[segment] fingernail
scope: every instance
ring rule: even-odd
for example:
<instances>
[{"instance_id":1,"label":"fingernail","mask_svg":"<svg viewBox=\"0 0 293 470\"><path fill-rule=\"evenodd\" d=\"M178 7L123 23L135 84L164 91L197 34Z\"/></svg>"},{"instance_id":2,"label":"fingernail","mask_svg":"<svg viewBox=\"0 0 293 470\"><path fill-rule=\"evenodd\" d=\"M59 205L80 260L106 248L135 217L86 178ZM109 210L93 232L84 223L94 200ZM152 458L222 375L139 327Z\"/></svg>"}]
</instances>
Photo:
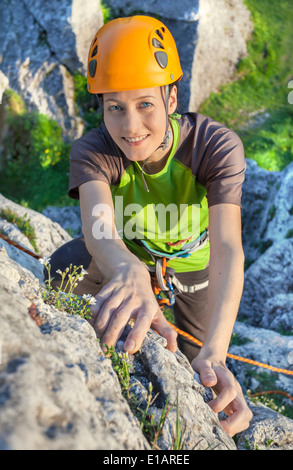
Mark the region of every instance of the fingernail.
<instances>
[{"instance_id":1,"label":"fingernail","mask_svg":"<svg viewBox=\"0 0 293 470\"><path fill-rule=\"evenodd\" d=\"M206 375L204 377L205 380L213 380L214 378L214 376L210 374Z\"/></svg>"},{"instance_id":2,"label":"fingernail","mask_svg":"<svg viewBox=\"0 0 293 470\"><path fill-rule=\"evenodd\" d=\"M210 375L206 376L205 376L203 380L203 382L208 383L214 382L215 381L215 377Z\"/></svg>"},{"instance_id":3,"label":"fingernail","mask_svg":"<svg viewBox=\"0 0 293 470\"><path fill-rule=\"evenodd\" d=\"M124 350L130 352L135 349L135 341L130 339L131 340L127 340L124 345Z\"/></svg>"}]
</instances>

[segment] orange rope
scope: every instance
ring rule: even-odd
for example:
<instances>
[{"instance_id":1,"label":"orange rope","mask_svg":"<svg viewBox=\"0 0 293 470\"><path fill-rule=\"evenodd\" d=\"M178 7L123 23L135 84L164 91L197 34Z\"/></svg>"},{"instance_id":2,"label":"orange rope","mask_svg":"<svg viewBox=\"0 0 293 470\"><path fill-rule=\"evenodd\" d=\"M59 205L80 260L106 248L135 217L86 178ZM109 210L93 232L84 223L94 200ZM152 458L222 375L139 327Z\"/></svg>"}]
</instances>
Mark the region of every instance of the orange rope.
<instances>
[{"instance_id":1,"label":"orange rope","mask_svg":"<svg viewBox=\"0 0 293 470\"><path fill-rule=\"evenodd\" d=\"M27 249L21 245L20 245L16 242L11 240L6 236L4 234L0 233L0 238L4 239L6 242L24 252L28 254L36 259L40 259L40 256L39 256L33 252Z\"/></svg>"},{"instance_id":2,"label":"orange rope","mask_svg":"<svg viewBox=\"0 0 293 470\"><path fill-rule=\"evenodd\" d=\"M256 361L229 353L227 353L227 357L236 360L243 362L260 367L268 369L272 371L289 375L293 376L293 371L288 370L272 366ZM201 341L172 324L172 323L168 322L177 333L187 338L200 347L204 344ZM155 295L157 296L160 294L161 290L157 280L156 275L152 281L153 290ZM162 310L169 304L169 299L165 298L156 298ZM162 258L162 272L163 278L165 277L167 262L166 258Z\"/></svg>"},{"instance_id":3,"label":"orange rope","mask_svg":"<svg viewBox=\"0 0 293 470\"><path fill-rule=\"evenodd\" d=\"M266 368L272 371L289 375L293 376L293 371L275 367L256 361L229 353L227 353L227 357L240 361L254 365L259 367ZM25 252L36 259L40 259L40 257L34 253L11 240L6 236L0 232L0 237L12 245L21 250ZM187 338L196 344L201 347L203 343L191 335L181 330L171 323L168 323L181 335ZM153 281L153 290L156 295L160 293L161 290L155 277ZM165 276L167 264L166 258L163 258L162 269L163 277ZM169 299L165 299L159 299L158 301L161 307L164 308L164 304L169 304ZM34 310L33 315L31 310L30 314L34 320L36 317Z\"/></svg>"},{"instance_id":4,"label":"orange rope","mask_svg":"<svg viewBox=\"0 0 293 470\"><path fill-rule=\"evenodd\" d=\"M228 353L227 352L227 357L239 361L260 367L268 369L272 371L289 375L293 376L293 371L275 367L254 360ZM182 336L187 338L200 347L204 344L201 341L172 324L172 323L168 322L175 331ZM156 295L160 294L161 290L159 285L155 276L152 282L154 294ZM169 299L165 298L158 298L157 300L162 310L166 307L169 302ZM166 258L162 258L162 272L163 278L165 277L167 262Z\"/></svg>"},{"instance_id":5,"label":"orange rope","mask_svg":"<svg viewBox=\"0 0 293 470\"><path fill-rule=\"evenodd\" d=\"M293 371L275 367L257 361L239 356L233 354L227 353L227 357L240 361L254 365L259 367L266 368L275 372L286 374L293 376ZM201 347L203 343L191 335L178 328L174 325L172 323L168 322L173 329L179 334L187 338L196 344Z\"/></svg>"}]
</instances>

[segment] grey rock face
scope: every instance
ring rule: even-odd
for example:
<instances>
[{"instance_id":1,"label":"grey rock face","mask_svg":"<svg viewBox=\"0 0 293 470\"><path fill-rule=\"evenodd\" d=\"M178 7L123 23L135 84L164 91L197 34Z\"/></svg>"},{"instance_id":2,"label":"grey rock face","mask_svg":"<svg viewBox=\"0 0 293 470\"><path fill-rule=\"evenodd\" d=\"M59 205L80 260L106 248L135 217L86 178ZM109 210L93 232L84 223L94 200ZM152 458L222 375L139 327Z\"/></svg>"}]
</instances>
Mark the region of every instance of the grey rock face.
<instances>
[{"instance_id":1,"label":"grey rock face","mask_svg":"<svg viewBox=\"0 0 293 470\"><path fill-rule=\"evenodd\" d=\"M240 311L242 314L249 317L252 324L257 325L263 325L264 309L264 302L271 302L270 310L272 308L272 303L274 298L279 294L291 294L293 290L292 278L293 280L293 239L289 239L273 245L252 265L247 270L245 276L245 286L241 302ZM292 317L287 320L292 325Z\"/></svg>"},{"instance_id":2,"label":"grey rock face","mask_svg":"<svg viewBox=\"0 0 293 470\"><path fill-rule=\"evenodd\" d=\"M121 394L119 383L109 360L105 358L99 347L92 329L86 321L57 312L43 304L41 300L35 302L43 323L40 329L28 315L28 308L31 303L25 296L23 290L1 274L1 301L3 305L1 312L1 331L2 359L0 381L1 410L0 427L1 438L9 449L59 449L143 449L149 447ZM14 317L11 322L11 311Z\"/></svg>"},{"instance_id":3,"label":"grey rock face","mask_svg":"<svg viewBox=\"0 0 293 470\"><path fill-rule=\"evenodd\" d=\"M112 449L137 450L151 448L143 435L138 422L131 412L128 404L122 396L118 379L112 368L110 360L105 357L97 341L93 330L86 320L59 311L43 302L40 295L41 283L30 273L15 262L2 250L0 254L1 266L0 284L1 314L1 328L0 403L1 407L0 432L2 447L10 449ZM185 433L186 445L203 447L214 446L225 449L235 449L234 441L224 432L216 416L204 400L206 391L195 378L186 358L168 353L157 334L150 332L137 356L133 357L133 367L136 371L136 379L139 384L152 381L159 396L155 412L159 415L168 394L172 404L179 393L180 419L186 424ZM169 415L161 445L170 447L176 416L175 410ZM34 302L41 325L37 325L27 310Z\"/></svg>"},{"instance_id":4,"label":"grey rock face","mask_svg":"<svg viewBox=\"0 0 293 470\"><path fill-rule=\"evenodd\" d=\"M272 172L259 168L255 162L247 160L246 180L243 186L243 205L242 209L244 250L246 258L251 264L246 271L244 289L239 311L242 316L252 325L259 326L279 331L285 331L289 333L293 331L293 306L292 302L293 284L292 279L293 243L293 203L292 196L293 164L291 163L282 172Z\"/></svg>"},{"instance_id":5,"label":"grey rock face","mask_svg":"<svg viewBox=\"0 0 293 470\"><path fill-rule=\"evenodd\" d=\"M74 238L82 235L82 227L81 222L80 207L78 206L63 207L61 208L53 206L47 206L42 214L54 222L56 222L65 230L69 229L74 234Z\"/></svg>"},{"instance_id":6,"label":"grey rock face","mask_svg":"<svg viewBox=\"0 0 293 470\"><path fill-rule=\"evenodd\" d=\"M293 361L290 353L293 347L292 337L281 334L269 329L256 327L236 321L233 332L237 335L238 344L234 344L229 347L229 353L231 353L244 358L248 358L267 365L286 370L291 370ZM258 384L258 375L263 373L270 374L269 369L260 367L250 366L254 370L255 374L249 374L249 370L245 366L243 362L230 359L229 364L241 383L245 383L247 389L253 390L257 388ZM292 395L293 389L292 376L284 374L276 374L271 376L276 379L275 389L283 390Z\"/></svg>"},{"instance_id":7,"label":"grey rock face","mask_svg":"<svg viewBox=\"0 0 293 470\"><path fill-rule=\"evenodd\" d=\"M250 159L246 159L247 167L244 184L242 190L242 235L244 248L246 259L252 262L256 260L261 255L264 248L264 243L271 243L264 236L267 228L268 222L272 216L274 211L273 200L276 186L279 184L280 178L278 172L271 172L259 167L256 162Z\"/></svg>"},{"instance_id":8,"label":"grey rock face","mask_svg":"<svg viewBox=\"0 0 293 470\"><path fill-rule=\"evenodd\" d=\"M237 444L239 450L292 450L293 440L293 421L285 418L278 413L274 412L261 404L256 406L252 404L250 406L254 416L254 418L249 429L243 432L239 437Z\"/></svg>"},{"instance_id":9,"label":"grey rock face","mask_svg":"<svg viewBox=\"0 0 293 470\"><path fill-rule=\"evenodd\" d=\"M190 94L189 111L196 111L204 100L208 98L211 92L217 92L221 86L229 82L234 78L237 64L239 60L247 54L247 50L246 43L252 33L253 27L250 18L250 14L242 0L234 0L228 2L224 0L200 0L199 5L199 20L197 34L197 43L193 59L192 74L190 84Z\"/></svg>"},{"instance_id":10,"label":"grey rock face","mask_svg":"<svg viewBox=\"0 0 293 470\"><path fill-rule=\"evenodd\" d=\"M269 222L265 233L265 237L275 242L281 241L289 236L293 237L293 167L293 163L290 163L282 172L278 179L279 184L274 188L273 195L273 209L274 207L273 216Z\"/></svg>"},{"instance_id":11,"label":"grey rock face","mask_svg":"<svg viewBox=\"0 0 293 470\"><path fill-rule=\"evenodd\" d=\"M41 290L44 285L39 262L25 254L11 258L4 241L0 250L0 318L1 322L0 337L1 353L0 376L0 444L2 449L88 449L135 450L150 449L151 445L142 433L140 426L129 405L122 395L120 386L110 360L104 356L91 326L82 317L70 315L44 303L41 297ZM172 448L177 416L177 398L180 422L182 426L184 445L187 449L199 449L235 450L247 446L265 446L271 438L273 425L273 438L280 448L293 448L292 437L292 421L279 415L265 407L265 418L261 418L257 408L249 430L239 434L237 444L224 431L217 416L206 403L212 398L212 391L203 387L186 358L178 350L174 355L167 350L165 340L150 329L139 352L129 358L131 391L137 399L137 406L144 409L147 403L149 382L153 387L153 402L150 411L155 422L159 422L167 399L170 406L158 444L162 450ZM235 330L239 336L254 338L243 349L233 346L231 352L285 368L284 355L290 356L290 337L236 323ZM237 377L241 378L243 368L241 363L234 365ZM291 383L288 377L288 383L282 379L281 387L290 391ZM121 351L124 339L123 335L116 348L117 352ZM48 230L55 230L55 225L48 225ZM29 311L33 304L37 307L35 311Z\"/></svg>"},{"instance_id":12,"label":"grey rock face","mask_svg":"<svg viewBox=\"0 0 293 470\"><path fill-rule=\"evenodd\" d=\"M68 232L55 222L41 214L31 209L22 206L6 198L0 194L0 211L7 209L10 211L14 212L20 217L28 219L35 232L36 238L36 244L39 250L38 254L42 257L47 257L60 246L73 238L68 233ZM22 241L23 245L28 247L31 246L29 240L25 240L23 234L21 234L21 240L20 239L19 231L16 231L18 235L14 237L10 230L7 230L9 237L13 237L14 241ZM2 224L2 230L4 225Z\"/></svg>"},{"instance_id":13,"label":"grey rock face","mask_svg":"<svg viewBox=\"0 0 293 470\"><path fill-rule=\"evenodd\" d=\"M289 164L283 171L279 172L269 171L259 167L254 160L247 159L247 166L246 177L243 186L242 208L243 228L243 240L246 256L252 260L256 259L264 252L265 248L275 242L280 242L292 238L293 230L293 202L292 197L293 163Z\"/></svg>"},{"instance_id":14,"label":"grey rock face","mask_svg":"<svg viewBox=\"0 0 293 470\"><path fill-rule=\"evenodd\" d=\"M1 5L0 30L0 44L1 68L2 72L9 82L9 86L22 95L29 109L35 109L57 121L61 126L64 132L64 136L71 139L77 138L82 134L83 124L76 114L74 107L73 90L74 86L72 76L76 70L84 74L86 65L89 44L96 31L103 23L102 13L98 3L92 0L85 0L82 4L76 0L68 0L64 2L44 2L40 0L18 2L14 0L10 1L4 0Z\"/></svg>"}]
</instances>

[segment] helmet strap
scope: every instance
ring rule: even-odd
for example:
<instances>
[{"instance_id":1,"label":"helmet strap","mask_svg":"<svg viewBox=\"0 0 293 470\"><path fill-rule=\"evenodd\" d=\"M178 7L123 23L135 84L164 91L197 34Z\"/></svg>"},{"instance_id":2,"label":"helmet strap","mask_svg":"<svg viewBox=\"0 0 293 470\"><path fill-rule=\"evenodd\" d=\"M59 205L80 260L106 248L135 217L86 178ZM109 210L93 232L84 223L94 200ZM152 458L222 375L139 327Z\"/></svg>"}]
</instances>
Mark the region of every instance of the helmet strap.
<instances>
[{"instance_id":1,"label":"helmet strap","mask_svg":"<svg viewBox=\"0 0 293 470\"><path fill-rule=\"evenodd\" d=\"M169 116L168 112L169 104L169 85L166 85L165 88L165 97L166 117L166 128L164 137L162 142L159 148L162 147L163 150L166 150L170 142L171 136L171 132L167 129L169 129Z\"/></svg>"}]
</instances>

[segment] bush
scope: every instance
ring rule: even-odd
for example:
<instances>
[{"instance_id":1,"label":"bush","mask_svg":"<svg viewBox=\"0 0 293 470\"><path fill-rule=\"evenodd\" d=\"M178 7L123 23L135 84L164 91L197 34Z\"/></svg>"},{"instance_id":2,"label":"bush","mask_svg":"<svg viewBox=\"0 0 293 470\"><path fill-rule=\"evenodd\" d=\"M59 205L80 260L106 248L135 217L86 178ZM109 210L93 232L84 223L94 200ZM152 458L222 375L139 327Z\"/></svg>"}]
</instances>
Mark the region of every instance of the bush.
<instances>
[{"instance_id":1,"label":"bush","mask_svg":"<svg viewBox=\"0 0 293 470\"><path fill-rule=\"evenodd\" d=\"M3 168L0 178L1 191L5 196L18 203L29 206L37 211L41 211L48 205L59 205L70 204L70 200L67 196L69 169L69 153L70 147L63 140L61 127L53 120L46 116L35 111L28 112L20 97L14 92L10 90L5 93L4 100L7 110L8 131L4 141L2 157L3 161Z\"/></svg>"}]
</instances>

